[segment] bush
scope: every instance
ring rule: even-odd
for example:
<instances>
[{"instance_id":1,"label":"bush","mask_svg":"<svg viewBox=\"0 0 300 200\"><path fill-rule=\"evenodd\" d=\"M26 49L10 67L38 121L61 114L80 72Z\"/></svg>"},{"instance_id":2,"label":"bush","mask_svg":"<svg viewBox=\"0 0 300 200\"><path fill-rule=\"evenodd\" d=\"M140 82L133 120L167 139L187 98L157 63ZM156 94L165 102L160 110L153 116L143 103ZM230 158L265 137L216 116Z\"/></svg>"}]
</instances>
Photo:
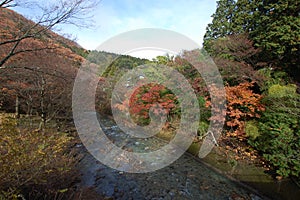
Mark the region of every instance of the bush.
<instances>
[{"instance_id":1,"label":"bush","mask_svg":"<svg viewBox=\"0 0 300 200\"><path fill-rule=\"evenodd\" d=\"M26 198L32 194L32 195L38 191L39 195L43 195L48 198L52 198L60 193L68 192L68 188L73 184L77 176L74 169L75 159L66 149L70 145L72 138L64 133L50 132L38 132L33 130L29 130L25 128L19 129L17 120L13 118L0 115L1 119L0 130L1 143L0 144L0 198L9 199L16 199L17 196L23 194Z\"/></svg>"},{"instance_id":2,"label":"bush","mask_svg":"<svg viewBox=\"0 0 300 200\"><path fill-rule=\"evenodd\" d=\"M150 121L150 117L149 112L151 108L153 112L157 117L164 114L173 115L177 115L180 110L177 105L178 104L176 96L172 92L162 85L156 84L147 84L135 90L130 99L129 106L129 111L132 117L137 124L142 125L147 125ZM123 108L120 105L119 108Z\"/></svg>"},{"instance_id":3,"label":"bush","mask_svg":"<svg viewBox=\"0 0 300 200\"><path fill-rule=\"evenodd\" d=\"M252 139L255 139L260 135L258 127L258 123L256 121L252 120L251 121L247 121L245 124L245 130L246 136Z\"/></svg>"},{"instance_id":4,"label":"bush","mask_svg":"<svg viewBox=\"0 0 300 200\"><path fill-rule=\"evenodd\" d=\"M273 70L270 68L263 68L259 70L258 69L258 73L262 76L264 77L264 81L260 89L263 91L267 91L271 86L279 84L282 85L288 84L286 83L290 82L290 79L287 73L282 71L277 71Z\"/></svg>"},{"instance_id":5,"label":"bush","mask_svg":"<svg viewBox=\"0 0 300 200\"><path fill-rule=\"evenodd\" d=\"M259 128L260 136L249 142L260 151L263 155L274 167L277 174L283 177L293 176L300 177L300 129L299 124L300 106L299 108L300 95L296 94L295 90L290 86L281 86L275 85L271 87L270 86L269 95L263 100L266 105L266 109L259 121Z\"/></svg>"},{"instance_id":6,"label":"bush","mask_svg":"<svg viewBox=\"0 0 300 200\"><path fill-rule=\"evenodd\" d=\"M261 103L262 95L254 93L252 89L254 82L245 82L235 86L225 86L226 94L227 105L226 116L226 121L225 126L226 124L228 130L227 134L228 136L237 137L243 139L245 135L245 122L247 121L256 119L260 117L261 112L265 110L264 105ZM211 103L208 99L207 106L210 106ZM212 118L209 119L212 120Z\"/></svg>"},{"instance_id":7,"label":"bush","mask_svg":"<svg viewBox=\"0 0 300 200\"><path fill-rule=\"evenodd\" d=\"M280 98L284 97L295 96L297 88L297 86L292 84L291 84L284 86L283 86L279 84L274 84L276 85L272 85L268 90L268 96L271 97Z\"/></svg>"}]
</instances>

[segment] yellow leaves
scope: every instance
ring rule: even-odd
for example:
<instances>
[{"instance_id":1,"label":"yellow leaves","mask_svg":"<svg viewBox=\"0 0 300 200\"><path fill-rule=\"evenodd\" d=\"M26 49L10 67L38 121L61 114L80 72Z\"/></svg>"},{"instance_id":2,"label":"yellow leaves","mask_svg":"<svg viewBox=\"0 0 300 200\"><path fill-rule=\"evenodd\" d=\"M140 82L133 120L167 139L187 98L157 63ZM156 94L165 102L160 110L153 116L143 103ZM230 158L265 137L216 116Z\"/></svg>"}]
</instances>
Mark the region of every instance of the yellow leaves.
<instances>
[{"instance_id":1,"label":"yellow leaves","mask_svg":"<svg viewBox=\"0 0 300 200\"><path fill-rule=\"evenodd\" d=\"M49 169L51 170L45 170L46 173L50 173L54 171L55 170Z\"/></svg>"},{"instance_id":2,"label":"yellow leaves","mask_svg":"<svg viewBox=\"0 0 300 200\"><path fill-rule=\"evenodd\" d=\"M0 184L6 181L11 185L18 186L22 184L22 180L30 180L30 182L36 182L40 183L43 180L48 183L47 175L54 172L59 176L70 171L70 165L72 164L72 160L68 156L64 154L72 139L65 133L58 133L50 131L40 132L35 132L24 127L19 131L20 122L17 123L16 119L9 117L0 115L2 123L0 125L0 137L2 138L0 144Z\"/></svg>"},{"instance_id":3,"label":"yellow leaves","mask_svg":"<svg viewBox=\"0 0 300 200\"><path fill-rule=\"evenodd\" d=\"M245 152L245 155L249 157L251 157L251 153L247 152Z\"/></svg>"},{"instance_id":4,"label":"yellow leaves","mask_svg":"<svg viewBox=\"0 0 300 200\"><path fill-rule=\"evenodd\" d=\"M45 151L44 153L43 151L39 149L38 152L39 154L44 155L45 155Z\"/></svg>"}]
</instances>

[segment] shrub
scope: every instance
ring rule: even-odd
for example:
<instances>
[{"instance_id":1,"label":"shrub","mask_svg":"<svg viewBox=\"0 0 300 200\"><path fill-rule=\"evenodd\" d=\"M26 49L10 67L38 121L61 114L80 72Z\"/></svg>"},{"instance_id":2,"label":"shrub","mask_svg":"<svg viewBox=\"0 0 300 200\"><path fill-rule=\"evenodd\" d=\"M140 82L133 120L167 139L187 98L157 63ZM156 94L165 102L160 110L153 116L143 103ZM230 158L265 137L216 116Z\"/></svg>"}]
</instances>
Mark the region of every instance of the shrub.
<instances>
[{"instance_id":1,"label":"shrub","mask_svg":"<svg viewBox=\"0 0 300 200\"><path fill-rule=\"evenodd\" d=\"M260 136L250 143L259 150L263 155L274 167L277 174L283 177L293 176L300 177L300 129L299 124L300 106L299 108L300 95L296 94L293 86L285 86L275 85L270 87L268 96L263 100L266 105L266 111L259 120L259 128Z\"/></svg>"},{"instance_id":2,"label":"shrub","mask_svg":"<svg viewBox=\"0 0 300 200\"><path fill-rule=\"evenodd\" d=\"M262 96L253 92L251 88L252 88L255 82L245 82L235 86L225 86L226 94L227 105L226 116L226 122L225 124L230 131L228 134L230 136L243 138L245 131L245 122L251 120L259 118L261 113L265 109L263 104L261 102ZM208 99L207 106L210 106L211 103Z\"/></svg>"},{"instance_id":3,"label":"shrub","mask_svg":"<svg viewBox=\"0 0 300 200\"><path fill-rule=\"evenodd\" d=\"M175 114L179 110L176 105L177 105L177 99L175 95L169 90L162 85L156 84L149 84L141 87L136 90L133 94L130 99L130 107L129 111L134 120L139 124L144 125L149 123L150 119L149 112L152 107L154 114L158 115L163 114ZM160 106L156 106L157 103Z\"/></svg>"},{"instance_id":4,"label":"shrub","mask_svg":"<svg viewBox=\"0 0 300 200\"><path fill-rule=\"evenodd\" d=\"M0 125L0 135L1 139L0 148L0 198L13 199L17 196L23 194L27 196L35 191L39 191L39 193L44 195L48 198L52 198L59 193L65 193L77 177L74 168L75 158L68 153L66 148L70 146L72 138L64 133L50 132L39 132L22 128L22 131L18 127L18 121L13 118L0 116L2 122Z\"/></svg>"},{"instance_id":5,"label":"shrub","mask_svg":"<svg viewBox=\"0 0 300 200\"><path fill-rule=\"evenodd\" d=\"M247 121L245 124L245 130L246 136L252 139L256 139L260 134L259 132L258 123L256 121L252 120L251 121Z\"/></svg>"},{"instance_id":6,"label":"shrub","mask_svg":"<svg viewBox=\"0 0 300 200\"><path fill-rule=\"evenodd\" d=\"M261 113L259 112L264 111L264 107L261 103L262 96L253 92L251 89L254 83L245 82L235 86L228 86L226 87L227 109L227 118L226 125L229 127L236 127L237 133L239 132L243 132L244 130L245 121L250 120L248 119L259 118Z\"/></svg>"},{"instance_id":7,"label":"shrub","mask_svg":"<svg viewBox=\"0 0 300 200\"><path fill-rule=\"evenodd\" d=\"M297 86L293 84L291 84L284 86L277 84L273 85L268 89L268 96L271 97L279 98L284 97L288 97L290 95L294 96L296 93Z\"/></svg>"},{"instance_id":8,"label":"shrub","mask_svg":"<svg viewBox=\"0 0 300 200\"><path fill-rule=\"evenodd\" d=\"M287 73L282 71L276 71L270 68L263 68L259 70L258 69L258 74L259 74L264 77L264 81L260 89L263 91L267 91L271 86L279 84L282 85L286 84L291 81Z\"/></svg>"}]
</instances>

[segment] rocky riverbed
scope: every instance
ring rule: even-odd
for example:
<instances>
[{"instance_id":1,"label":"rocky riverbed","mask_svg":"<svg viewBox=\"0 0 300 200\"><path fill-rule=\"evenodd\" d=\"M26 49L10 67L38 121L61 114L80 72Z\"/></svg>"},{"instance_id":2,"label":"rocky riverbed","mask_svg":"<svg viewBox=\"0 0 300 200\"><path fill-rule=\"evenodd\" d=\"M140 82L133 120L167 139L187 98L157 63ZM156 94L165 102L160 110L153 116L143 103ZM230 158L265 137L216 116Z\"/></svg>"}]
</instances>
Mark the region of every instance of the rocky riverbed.
<instances>
[{"instance_id":1,"label":"rocky riverbed","mask_svg":"<svg viewBox=\"0 0 300 200\"><path fill-rule=\"evenodd\" d=\"M97 160L82 146L79 147L83 157L79 164L82 175L81 187L94 187L97 193L107 198L116 199L122 199L126 200L133 199L139 200L144 199L222 199L249 199L254 200L267 199L250 188L245 187L239 183L231 180L213 170L202 163L194 157L188 154L184 154L180 158L170 165L166 167L156 171L148 173L128 173L116 170L106 166ZM107 136L117 145L124 149L132 151L149 151L161 147L165 142L154 137L145 139L139 139L133 138L128 135L123 133L111 120L102 120L101 125Z\"/></svg>"}]
</instances>

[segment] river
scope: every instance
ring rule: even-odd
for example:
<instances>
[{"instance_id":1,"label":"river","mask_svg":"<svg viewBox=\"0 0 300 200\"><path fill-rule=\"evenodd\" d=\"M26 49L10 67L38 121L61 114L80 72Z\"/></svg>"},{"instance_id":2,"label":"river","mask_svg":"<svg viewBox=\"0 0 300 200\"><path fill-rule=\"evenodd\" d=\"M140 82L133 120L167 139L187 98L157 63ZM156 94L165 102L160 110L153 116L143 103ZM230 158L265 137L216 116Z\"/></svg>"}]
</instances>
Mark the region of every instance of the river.
<instances>
[{"instance_id":1,"label":"river","mask_svg":"<svg viewBox=\"0 0 300 200\"><path fill-rule=\"evenodd\" d=\"M87 187L94 187L96 192L108 198L125 200L158 199L212 199L253 200L268 199L260 195L254 190L238 182L233 181L215 171L204 164L198 159L188 154L184 154L177 160L170 165L154 172L144 173L128 173L110 168L100 162L87 152L88 151L81 145L83 157L79 164L82 175L81 185ZM137 152L146 150L150 151L158 148L164 144L164 141L154 137L143 139L139 139L133 138L123 132L116 126L112 120L106 119L101 119L101 125L108 138L123 149Z\"/></svg>"}]
</instances>

